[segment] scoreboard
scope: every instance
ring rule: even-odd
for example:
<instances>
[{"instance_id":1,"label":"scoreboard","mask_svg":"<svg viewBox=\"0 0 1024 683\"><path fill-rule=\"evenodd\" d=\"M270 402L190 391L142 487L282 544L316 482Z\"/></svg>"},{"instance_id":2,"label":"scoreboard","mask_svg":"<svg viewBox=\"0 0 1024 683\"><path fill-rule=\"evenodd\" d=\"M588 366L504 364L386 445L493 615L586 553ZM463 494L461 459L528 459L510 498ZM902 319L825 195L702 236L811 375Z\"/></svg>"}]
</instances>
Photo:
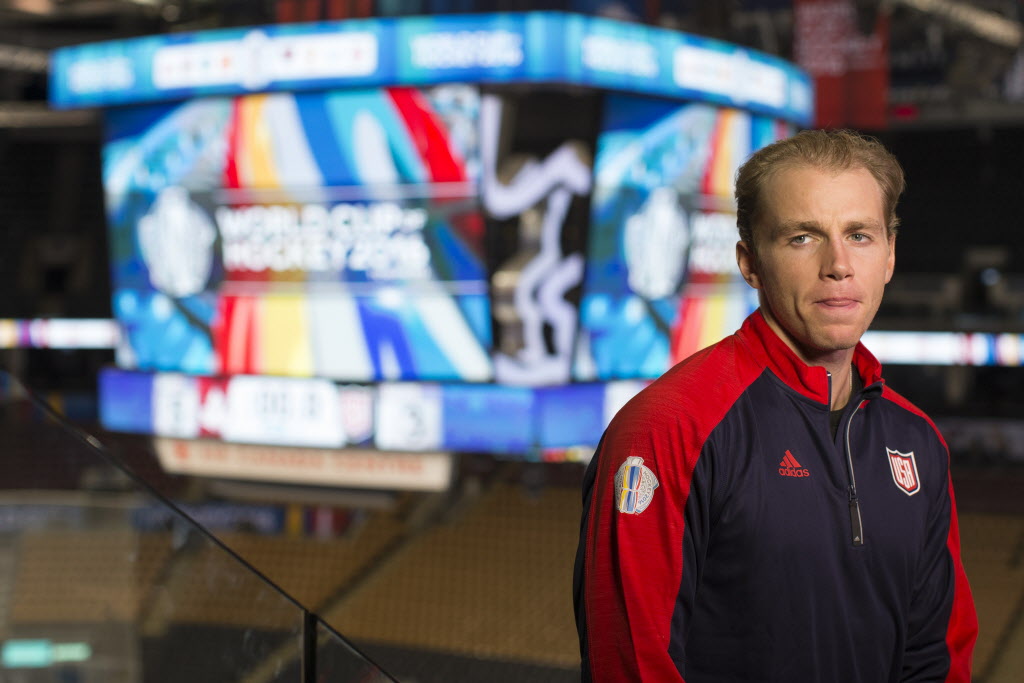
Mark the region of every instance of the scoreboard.
<instances>
[{"instance_id":1,"label":"scoreboard","mask_svg":"<svg viewBox=\"0 0 1024 683\"><path fill-rule=\"evenodd\" d=\"M807 74L779 59L737 46L663 29L567 13L537 12L355 20L178 34L62 48L52 58L51 103L56 107L104 108L103 176L110 237L113 307L120 329L117 364L101 377L101 415L107 428L176 438L313 448L368 448L392 452L485 451L508 457L552 460L586 458L617 408L678 360L732 332L756 305L756 297L735 274L733 177L749 153L810 123L813 95ZM547 96L572 104L550 122L529 114ZM528 125L545 145L516 146ZM594 131L573 121L596 115Z\"/></svg>"}]
</instances>

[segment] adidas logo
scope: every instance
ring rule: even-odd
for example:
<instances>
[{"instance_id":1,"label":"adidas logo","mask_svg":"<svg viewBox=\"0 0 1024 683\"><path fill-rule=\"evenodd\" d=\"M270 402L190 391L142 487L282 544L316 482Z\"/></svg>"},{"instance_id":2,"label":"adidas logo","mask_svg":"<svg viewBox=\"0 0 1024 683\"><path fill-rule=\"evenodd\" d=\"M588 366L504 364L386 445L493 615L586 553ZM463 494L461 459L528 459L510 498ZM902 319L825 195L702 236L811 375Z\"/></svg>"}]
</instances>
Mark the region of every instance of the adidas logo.
<instances>
[{"instance_id":1,"label":"adidas logo","mask_svg":"<svg viewBox=\"0 0 1024 683\"><path fill-rule=\"evenodd\" d=\"M786 450L784 459L780 462L779 475L801 478L810 476L808 469L802 467L789 450Z\"/></svg>"}]
</instances>

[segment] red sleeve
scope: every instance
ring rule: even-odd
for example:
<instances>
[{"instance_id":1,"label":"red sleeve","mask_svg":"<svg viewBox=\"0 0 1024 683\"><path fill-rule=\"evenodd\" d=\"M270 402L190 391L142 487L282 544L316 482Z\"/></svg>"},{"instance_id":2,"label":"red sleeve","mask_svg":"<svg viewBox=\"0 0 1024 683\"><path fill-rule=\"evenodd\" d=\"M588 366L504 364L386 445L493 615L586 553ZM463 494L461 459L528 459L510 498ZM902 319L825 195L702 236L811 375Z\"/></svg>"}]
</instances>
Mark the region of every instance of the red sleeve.
<instances>
[{"instance_id":1,"label":"red sleeve","mask_svg":"<svg viewBox=\"0 0 1024 683\"><path fill-rule=\"evenodd\" d=\"M946 545L954 564L953 604L946 632L946 644L950 658L950 668L946 679L946 683L970 683L972 655L978 632L978 623L974 604L967 578L962 564L958 520L951 478L948 485L948 494L950 502L950 522Z\"/></svg>"},{"instance_id":2,"label":"red sleeve","mask_svg":"<svg viewBox=\"0 0 1024 683\"><path fill-rule=\"evenodd\" d=\"M973 650L977 636L978 626L974 603L962 562L957 513L952 481L949 472L949 449L936 426L925 413L901 396L887 388L884 396L927 421L936 436L939 459L945 465L936 480L936 490L923 560L919 568L919 587L914 593L910 614L907 650L904 654L904 682L943 680L947 683L970 683Z\"/></svg>"},{"instance_id":3,"label":"red sleeve","mask_svg":"<svg viewBox=\"0 0 1024 683\"><path fill-rule=\"evenodd\" d=\"M682 682L686 613L676 611L680 602L692 604L696 581L683 580L684 564L692 572L703 552L706 534L701 531L708 523L706 495L699 495L688 509L692 488L708 486L703 478L693 479L705 440L743 390L737 380L712 383L701 391L684 391L700 373L700 361L682 377L664 378L640 394L618 414L606 432L585 483L585 511L577 560L576 585L577 624L580 634L584 681L637 681ZM709 358L719 370L731 359L718 353Z\"/></svg>"},{"instance_id":4,"label":"red sleeve","mask_svg":"<svg viewBox=\"0 0 1024 683\"><path fill-rule=\"evenodd\" d=\"M669 653L671 622L681 582L684 525L683 512L688 492L688 472L693 466L683 461L678 469L671 462L671 439L646 425L630 425L631 429L607 433L597 457L599 461L585 526L585 567L583 579L584 641L585 668L591 681L655 680L669 682L683 680ZM657 482L648 502L640 498L631 501L614 480L620 471L625 479L633 479L642 487Z\"/></svg>"}]
</instances>

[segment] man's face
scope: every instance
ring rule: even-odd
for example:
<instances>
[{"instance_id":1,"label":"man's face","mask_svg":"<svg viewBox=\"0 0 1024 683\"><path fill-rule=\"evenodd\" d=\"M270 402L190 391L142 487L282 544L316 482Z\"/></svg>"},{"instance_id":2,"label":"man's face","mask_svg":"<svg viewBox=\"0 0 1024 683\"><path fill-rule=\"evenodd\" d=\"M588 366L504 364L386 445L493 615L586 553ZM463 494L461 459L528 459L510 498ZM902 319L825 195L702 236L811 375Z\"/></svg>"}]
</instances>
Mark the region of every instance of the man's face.
<instances>
[{"instance_id":1,"label":"man's face","mask_svg":"<svg viewBox=\"0 0 1024 683\"><path fill-rule=\"evenodd\" d=\"M885 284L890 281L894 266L894 241L887 232L880 186L867 169L858 168L836 173L805 166L799 166L779 171L769 179L763 191L762 209L753 226L756 255L744 241L737 246L738 263L746 282L760 291L762 307L768 321L787 343L806 360L823 359L854 347L870 324L880 304Z\"/></svg>"}]
</instances>

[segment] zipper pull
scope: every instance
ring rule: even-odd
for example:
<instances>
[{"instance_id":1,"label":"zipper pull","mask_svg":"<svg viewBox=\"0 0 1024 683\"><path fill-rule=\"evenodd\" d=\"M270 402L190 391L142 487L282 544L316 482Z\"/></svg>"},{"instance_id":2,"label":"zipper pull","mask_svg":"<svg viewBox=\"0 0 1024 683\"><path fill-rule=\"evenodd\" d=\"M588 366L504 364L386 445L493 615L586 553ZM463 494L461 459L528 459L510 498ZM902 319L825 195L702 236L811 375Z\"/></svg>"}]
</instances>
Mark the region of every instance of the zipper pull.
<instances>
[{"instance_id":1,"label":"zipper pull","mask_svg":"<svg viewBox=\"0 0 1024 683\"><path fill-rule=\"evenodd\" d=\"M854 546L862 546L864 542L862 523L860 508L855 486L850 485L849 490L849 505L852 533L852 541Z\"/></svg>"}]
</instances>

